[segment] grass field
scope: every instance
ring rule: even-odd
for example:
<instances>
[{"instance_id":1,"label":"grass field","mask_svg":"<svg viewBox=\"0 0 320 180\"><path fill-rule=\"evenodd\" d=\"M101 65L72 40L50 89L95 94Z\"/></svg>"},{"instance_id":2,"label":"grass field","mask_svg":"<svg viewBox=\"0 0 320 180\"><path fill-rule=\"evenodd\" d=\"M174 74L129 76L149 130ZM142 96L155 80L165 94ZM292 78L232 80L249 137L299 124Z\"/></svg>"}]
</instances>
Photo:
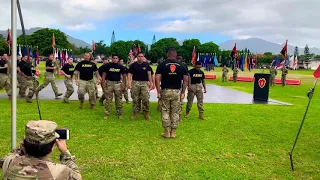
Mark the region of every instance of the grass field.
<instances>
[{"instance_id":1,"label":"grass field","mask_svg":"<svg viewBox=\"0 0 320 180\"><path fill-rule=\"evenodd\" d=\"M67 105L55 100L40 100L40 104L43 118L57 122L59 126L69 128L71 133L71 138L68 142L68 146L72 154L76 156L83 178L92 180L101 179L320 179L320 122L318 117L320 110L320 90L318 85L311 103L303 129L294 153L295 172L291 172L288 152L291 148L305 110L308 99L305 94L312 86L314 79L311 75L313 71L289 71L288 79L302 79L302 86L270 87L270 98L294 104L291 106L211 104L205 104L205 115L208 120L202 121L198 120L196 106L194 106L189 120L185 118L177 131L178 139L163 139L160 135L163 130L161 126L160 115L156 110L156 104L151 102L151 121L145 121L141 115L137 121L128 120L131 114L131 104L124 104L124 120L118 120L115 116L115 110L113 105L113 114L107 122L103 120L103 107L98 106L96 110L88 109L88 103L82 111L78 109L79 102L75 101ZM5 155L10 149L10 103L5 99L0 99L0 156ZM23 138L24 126L27 121L33 119L39 119L36 104L28 104L19 99L17 113L18 140ZM216 68L217 80L207 81L208 82L251 93L253 89L253 83L236 82L221 83L221 68ZM239 76L252 76L254 72L262 72L256 70L252 72L240 72ZM52 159L58 162L58 154L56 149Z\"/></svg>"}]
</instances>

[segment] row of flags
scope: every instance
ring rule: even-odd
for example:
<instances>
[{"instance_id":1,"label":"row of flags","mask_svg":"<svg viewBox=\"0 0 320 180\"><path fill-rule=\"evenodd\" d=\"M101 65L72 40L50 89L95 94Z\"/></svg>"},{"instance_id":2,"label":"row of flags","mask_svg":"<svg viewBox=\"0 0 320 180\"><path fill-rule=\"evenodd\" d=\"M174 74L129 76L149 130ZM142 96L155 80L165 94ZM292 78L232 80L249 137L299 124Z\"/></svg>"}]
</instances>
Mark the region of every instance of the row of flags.
<instances>
[{"instance_id":1,"label":"row of flags","mask_svg":"<svg viewBox=\"0 0 320 180\"><path fill-rule=\"evenodd\" d=\"M287 66L293 69L296 69L297 68L298 60L298 56L292 56L288 55L288 56L285 60L281 61L281 58L275 56L271 64L271 66L275 66L278 70L279 69L283 68L283 66Z\"/></svg>"},{"instance_id":2,"label":"row of flags","mask_svg":"<svg viewBox=\"0 0 320 180\"><path fill-rule=\"evenodd\" d=\"M240 54L238 52L236 46L236 42L230 54L231 59L229 64L232 68L233 70L236 66L237 67L242 71L247 70L251 71L250 70L256 67L256 58L251 54L249 50L247 52Z\"/></svg>"},{"instance_id":3,"label":"row of flags","mask_svg":"<svg viewBox=\"0 0 320 180\"><path fill-rule=\"evenodd\" d=\"M138 53L141 52L140 44L137 45L137 47L134 43L133 45L129 51L129 56L134 55L132 56L137 56Z\"/></svg>"},{"instance_id":4,"label":"row of flags","mask_svg":"<svg viewBox=\"0 0 320 180\"><path fill-rule=\"evenodd\" d=\"M208 70L208 66L211 65L218 66L218 61L216 53L198 53L197 55L196 51L196 47L194 46L192 53L192 56L191 61L192 65L196 65L194 64L198 61L200 61L202 65L202 67L206 67L207 71Z\"/></svg>"},{"instance_id":5,"label":"row of flags","mask_svg":"<svg viewBox=\"0 0 320 180\"><path fill-rule=\"evenodd\" d=\"M55 37L53 32L52 38L52 42L53 54L55 60L59 60L60 62L61 67L65 65L67 62L68 57L74 58L72 53L72 49L71 51L70 49L68 53L68 49L62 49L56 48ZM93 44L94 46L94 42L93 40Z\"/></svg>"}]
</instances>

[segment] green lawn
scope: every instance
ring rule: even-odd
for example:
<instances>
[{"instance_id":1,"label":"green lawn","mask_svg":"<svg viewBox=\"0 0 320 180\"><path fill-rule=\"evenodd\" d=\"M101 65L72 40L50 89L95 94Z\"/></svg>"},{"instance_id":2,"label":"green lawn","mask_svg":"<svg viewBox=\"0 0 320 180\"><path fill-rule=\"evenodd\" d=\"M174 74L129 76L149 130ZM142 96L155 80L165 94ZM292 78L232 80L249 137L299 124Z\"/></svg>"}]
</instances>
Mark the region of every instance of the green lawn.
<instances>
[{"instance_id":1,"label":"green lawn","mask_svg":"<svg viewBox=\"0 0 320 180\"><path fill-rule=\"evenodd\" d=\"M196 104L189 119L184 119L177 132L177 139L163 139L160 135L163 130L161 126L160 115L156 110L156 103L151 103L151 121L144 121L141 115L139 120L133 121L129 120L131 113L131 104L124 104L124 120L118 120L113 116L107 121L103 120L103 107L98 106L96 111L89 109L88 103L82 111L78 109L79 102L75 101L68 105L54 100L41 100L40 104L43 119L53 120L63 127L69 128L71 132L71 138L68 142L68 146L73 155L77 156L77 161L84 179L94 180L99 179L320 179L320 122L318 117L320 109L320 89L318 85L313 99L299 140L294 153L294 160L296 171L291 172L288 152L291 148L305 110L308 100L306 93L312 85L314 79L311 75L313 71L289 71L289 78L303 77L302 86L278 86L270 88L270 98L294 104L293 106L255 105L205 104L205 113L207 120L201 121L197 119ZM0 102L0 156L5 155L10 149L10 102L3 99ZM27 121L33 119L39 119L36 104L27 104L19 99L17 115L18 138L23 139L24 126ZM206 83L212 83L247 92L252 93L254 84L241 82L235 83L231 82L221 83L221 68L216 69L217 79ZM52 160L58 161L58 154L56 150ZM253 73L242 72L238 75L253 75Z\"/></svg>"}]
</instances>

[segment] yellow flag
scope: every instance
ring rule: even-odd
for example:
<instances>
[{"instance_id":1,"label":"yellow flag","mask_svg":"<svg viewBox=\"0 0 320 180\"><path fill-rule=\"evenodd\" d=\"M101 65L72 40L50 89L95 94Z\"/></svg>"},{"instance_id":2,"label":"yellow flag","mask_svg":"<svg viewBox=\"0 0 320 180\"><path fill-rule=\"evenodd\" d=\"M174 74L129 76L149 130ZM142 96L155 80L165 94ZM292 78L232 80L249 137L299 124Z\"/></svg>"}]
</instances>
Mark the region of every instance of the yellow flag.
<instances>
[{"instance_id":1,"label":"yellow flag","mask_svg":"<svg viewBox=\"0 0 320 180\"><path fill-rule=\"evenodd\" d=\"M247 70L248 68L247 60L248 58L248 54L246 54L245 59L244 65L244 69Z\"/></svg>"}]
</instances>

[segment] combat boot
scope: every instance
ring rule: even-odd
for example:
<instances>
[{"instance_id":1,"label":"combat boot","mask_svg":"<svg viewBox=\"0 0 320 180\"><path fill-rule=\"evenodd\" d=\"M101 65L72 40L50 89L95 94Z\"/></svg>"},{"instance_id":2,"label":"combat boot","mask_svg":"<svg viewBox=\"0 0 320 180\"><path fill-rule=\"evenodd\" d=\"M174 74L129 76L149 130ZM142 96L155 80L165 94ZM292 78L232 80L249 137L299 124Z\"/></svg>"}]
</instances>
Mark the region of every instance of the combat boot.
<instances>
[{"instance_id":1,"label":"combat boot","mask_svg":"<svg viewBox=\"0 0 320 180\"><path fill-rule=\"evenodd\" d=\"M80 104L79 108L82 109L83 109L83 103L80 103Z\"/></svg>"},{"instance_id":2,"label":"combat boot","mask_svg":"<svg viewBox=\"0 0 320 180\"><path fill-rule=\"evenodd\" d=\"M69 102L67 98L63 98L63 103L69 103Z\"/></svg>"},{"instance_id":3,"label":"combat boot","mask_svg":"<svg viewBox=\"0 0 320 180\"><path fill-rule=\"evenodd\" d=\"M120 114L118 117L119 120L122 120L123 118L122 114L121 116Z\"/></svg>"},{"instance_id":4,"label":"combat boot","mask_svg":"<svg viewBox=\"0 0 320 180\"><path fill-rule=\"evenodd\" d=\"M162 137L166 138L170 138L170 134L171 128L169 127L164 128L164 130L165 130L163 134L162 132Z\"/></svg>"},{"instance_id":5,"label":"combat boot","mask_svg":"<svg viewBox=\"0 0 320 180\"><path fill-rule=\"evenodd\" d=\"M108 120L109 116L107 115L105 115L104 118L104 120Z\"/></svg>"},{"instance_id":6,"label":"combat boot","mask_svg":"<svg viewBox=\"0 0 320 180\"><path fill-rule=\"evenodd\" d=\"M95 105L91 105L91 109L96 110L96 106Z\"/></svg>"},{"instance_id":7,"label":"combat boot","mask_svg":"<svg viewBox=\"0 0 320 180\"><path fill-rule=\"evenodd\" d=\"M172 138L176 138L176 129L171 129L170 137Z\"/></svg>"},{"instance_id":8,"label":"combat boot","mask_svg":"<svg viewBox=\"0 0 320 180\"><path fill-rule=\"evenodd\" d=\"M138 114L136 113L135 113L131 116L131 120L136 120Z\"/></svg>"},{"instance_id":9,"label":"combat boot","mask_svg":"<svg viewBox=\"0 0 320 180\"><path fill-rule=\"evenodd\" d=\"M146 120L150 120L151 119L149 115L149 112L146 112L144 116Z\"/></svg>"},{"instance_id":10,"label":"combat boot","mask_svg":"<svg viewBox=\"0 0 320 180\"><path fill-rule=\"evenodd\" d=\"M130 104L130 101L128 100L125 101L127 102L125 103Z\"/></svg>"},{"instance_id":11,"label":"combat boot","mask_svg":"<svg viewBox=\"0 0 320 180\"><path fill-rule=\"evenodd\" d=\"M189 113L188 111L185 115L185 118L189 118Z\"/></svg>"},{"instance_id":12,"label":"combat boot","mask_svg":"<svg viewBox=\"0 0 320 180\"><path fill-rule=\"evenodd\" d=\"M199 119L204 120L205 120L204 115L203 117L203 113L199 113Z\"/></svg>"},{"instance_id":13,"label":"combat boot","mask_svg":"<svg viewBox=\"0 0 320 180\"><path fill-rule=\"evenodd\" d=\"M57 93L55 97L57 98L58 97L63 95L63 93Z\"/></svg>"},{"instance_id":14,"label":"combat boot","mask_svg":"<svg viewBox=\"0 0 320 180\"><path fill-rule=\"evenodd\" d=\"M182 118L180 114L179 117L178 123L181 123L182 122Z\"/></svg>"},{"instance_id":15,"label":"combat boot","mask_svg":"<svg viewBox=\"0 0 320 180\"><path fill-rule=\"evenodd\" d=\"M32 102L31 98L27 97L25 98L27 99L25 99L27 103L32 103Z\"/></svg>"}]
</instances>

